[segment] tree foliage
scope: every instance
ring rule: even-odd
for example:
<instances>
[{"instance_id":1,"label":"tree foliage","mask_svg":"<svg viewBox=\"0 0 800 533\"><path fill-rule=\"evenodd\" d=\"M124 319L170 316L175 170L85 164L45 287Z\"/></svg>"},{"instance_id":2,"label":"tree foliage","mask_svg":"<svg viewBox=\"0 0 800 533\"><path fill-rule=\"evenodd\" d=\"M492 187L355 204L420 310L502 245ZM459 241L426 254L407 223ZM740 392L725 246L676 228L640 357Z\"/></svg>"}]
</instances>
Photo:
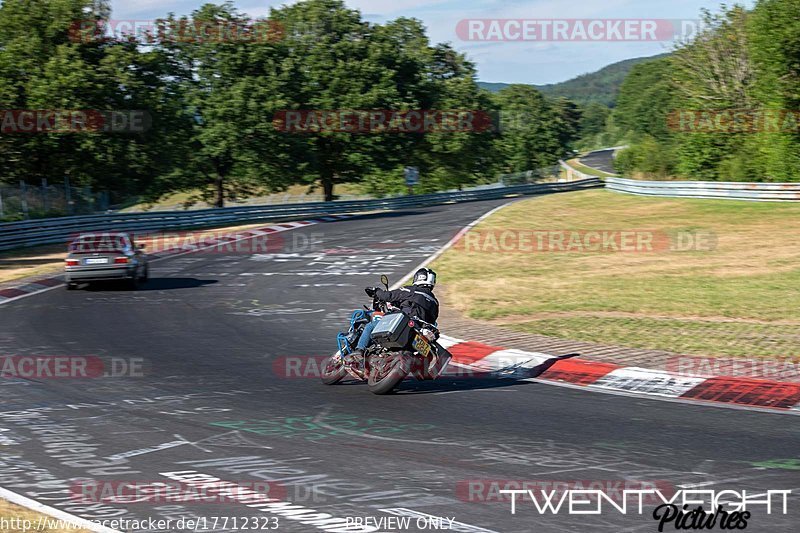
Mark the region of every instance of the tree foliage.
<instances>
[{"instance_id":1,"label":"tree foliage","mask_svg":"<svg viewBox=\"0 0 800 533\"><path fill-rule=\"evenodd\" d=\"M178 130L175 122L181 114L181 104L167 82L169 67L165 54L159 50L141 50L132 42L80 41L73 33L76 22L91 18L107 19L111 13L105 2L86 0L7 0L0 7L0 108L7 111L28 110L145 110L151 120L149 130L138 133L52 133L45 135L10 133L0 135L0 154L6 163L0 167L0 180L15 183L20 180L36 183L44 177L54 182L68 176L75 185L90 185L113 192L119 197L134 195L150 187L154 178L176 164L176 149L172 132Z\"/></svg>"},{"instance_id":2,"label":"tree foliage","mask_svg":"<svg viewBox=\"0 0 800 533\"><path fill-rule=\"evenodd\" d=\"M115 202L140 195L150 199L175 191L192 191L196 197L218 206L254 193L282 190L295 183L323 189L326 200L334 200L336 184L355 183L379 195L403 191L403 166L420 168L419 191L443 190L493 180L498 172L528 170L551 164L568 152L581 127L581 109L567 99L547 100L536 89L514 86L494 96L477 85L475 65L448 44L431 44L420 21L404 17L382 24L369 23L341 0L306 0L272 9L268 17L254 21L229 3L204 5L187 16L166 15L157 26L172 31L154 32L146 43L136 37L104 39L93 25L110 21L111 13L107 0L6 0L0 8L0 109L146 110L151 120L147 131L115 134L102 131L0 135L0 155L9 163L0 170L0 181L37 183L42 177L55 181L68 175L73 183L111 192ZM501 129L486 127L427 133L362 133L334 129L301 133L280 129L277 118L287 111L334 111L459 111L479 117L516 116L516 122ZM217 32L203 32L197 28L217 28Z\"/></svg>"},{"instance_id":3,"label":"tree foliage","mask_svg":"<svg viewBox=\"0 0 800 533\"><path fill-rule=\"evenodd\" d=\"M618 169L629 174L642 173L648 176L674 176L690 179L734 181L800 181L800 130L798 124L800 95L800 0L759 0L751 11L741 6L724 7L717 13L705 12L703 29L694 39L679 46L670 57L635 66L623 84L611 121L619 136L630 143L632 147L617 158ZM736 113L746 118L739 124L725 122ZM783 129L770 129L770 116L776 117Z\"/></svg>"}]
</instances>

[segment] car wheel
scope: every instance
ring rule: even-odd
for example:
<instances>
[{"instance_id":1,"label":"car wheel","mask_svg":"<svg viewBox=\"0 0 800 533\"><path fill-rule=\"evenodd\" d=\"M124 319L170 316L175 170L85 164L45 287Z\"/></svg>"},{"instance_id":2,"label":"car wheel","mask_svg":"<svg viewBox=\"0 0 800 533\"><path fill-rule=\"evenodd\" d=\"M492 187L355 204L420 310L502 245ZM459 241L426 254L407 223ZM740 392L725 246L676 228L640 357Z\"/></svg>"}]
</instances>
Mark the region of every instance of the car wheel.
<instances>
[{"instance_id":1,"label":"car wheel","mask_svg":"<svg viewBox=\"0 0 800 533\"><path fill-rule=\"evenodd\" d=\"M77 283L68 282L66 285L66 290L75 290L77 287Z\"/></svg>"},{"instance_id":2,"label":"car wheel","mask_svg":"<svg viewBox=\"0 0 800 533\"><path fill-rule=\"evenodd\" d=\"M135 273L132 277L127 280L127 288L130 290L137 290L139 286L139 279L138 277Z\"/></svg>"}]
</instances>

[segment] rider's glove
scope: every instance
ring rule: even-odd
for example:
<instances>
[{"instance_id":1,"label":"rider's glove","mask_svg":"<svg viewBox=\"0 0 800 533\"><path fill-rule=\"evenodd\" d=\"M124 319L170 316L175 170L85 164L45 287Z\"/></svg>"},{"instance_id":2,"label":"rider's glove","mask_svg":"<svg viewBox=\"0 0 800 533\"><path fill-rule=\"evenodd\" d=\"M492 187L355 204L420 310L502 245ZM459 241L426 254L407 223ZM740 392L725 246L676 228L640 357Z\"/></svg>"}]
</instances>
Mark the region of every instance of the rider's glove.
<instances>
[{"instance_id":1,"label":"rider's glove","mask_svg":"<svg viewBox=\"0 0 800 533\"><path fill-rule=\"evenodd\" d=\"M374 297L379 288L375 287L367 287L369 288L365 288L365 291L368 296L373 297Z\"/></svg>"}]
</instances>

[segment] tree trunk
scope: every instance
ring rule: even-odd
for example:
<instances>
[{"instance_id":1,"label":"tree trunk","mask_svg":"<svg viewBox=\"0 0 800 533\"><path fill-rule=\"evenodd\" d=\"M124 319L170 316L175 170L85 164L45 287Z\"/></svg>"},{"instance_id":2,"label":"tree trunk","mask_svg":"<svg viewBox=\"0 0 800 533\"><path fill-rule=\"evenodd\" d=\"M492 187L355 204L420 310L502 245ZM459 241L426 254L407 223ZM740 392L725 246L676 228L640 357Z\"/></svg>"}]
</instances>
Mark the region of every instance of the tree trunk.
<instances>
[{"instance_id":1,"label":"tree trunk","mask_svg":"<svg viewBox=\"0 0 800 533\"><path fill-rule=\"evenodd\" d=\"M221 208L224 207L225 196L224 193L224 178L218 173L215 181L216 192L215 207Z\"/></svg>"},{"instance_id":2,"label":"tree trunk","mask_svg":"<svg viewBox=\"0 0 800 533\"><path fill-rule=\"evenodd\" d=\"M333 201L334 197L333 193L334 187L333 177L332 173L324 172L321 178L323 189L325 202Z\"/></svg>"}]
</instances>

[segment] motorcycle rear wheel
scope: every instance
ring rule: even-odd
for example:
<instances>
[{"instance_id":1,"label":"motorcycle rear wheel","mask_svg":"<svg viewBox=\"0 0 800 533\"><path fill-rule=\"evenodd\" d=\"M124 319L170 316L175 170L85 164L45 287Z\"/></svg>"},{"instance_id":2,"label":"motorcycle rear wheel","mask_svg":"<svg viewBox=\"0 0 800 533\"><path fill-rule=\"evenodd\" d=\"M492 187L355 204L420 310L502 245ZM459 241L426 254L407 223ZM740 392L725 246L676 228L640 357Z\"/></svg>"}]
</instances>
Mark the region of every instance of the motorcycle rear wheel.
<instances>
[{"instance_id":1,"label":"motorcycle rear wheel","mask_svg":"<svg viewBox=\"0 0 800 533\"><path fill-rule=\"evenodd\" d=\"M377 395L381 395L390 394L402 380L406 377L410 370L411 353L407 352L391 352L386 354L382 365L371 365L368 376L368 384L370 392Z\"/></svg>"},{"instance_id":2,"label":"motorcycle rear wheel","mask_svg":"<svg viewBox=\"0 0 800 533\"><path fill-rule=\"evenodd\" d=\"M334 355L325 359L321 369L321 380L324 385L334 385L343 379L347 374L344 364L343 358L336 355Z\"/></svg>"}]
</instances>

